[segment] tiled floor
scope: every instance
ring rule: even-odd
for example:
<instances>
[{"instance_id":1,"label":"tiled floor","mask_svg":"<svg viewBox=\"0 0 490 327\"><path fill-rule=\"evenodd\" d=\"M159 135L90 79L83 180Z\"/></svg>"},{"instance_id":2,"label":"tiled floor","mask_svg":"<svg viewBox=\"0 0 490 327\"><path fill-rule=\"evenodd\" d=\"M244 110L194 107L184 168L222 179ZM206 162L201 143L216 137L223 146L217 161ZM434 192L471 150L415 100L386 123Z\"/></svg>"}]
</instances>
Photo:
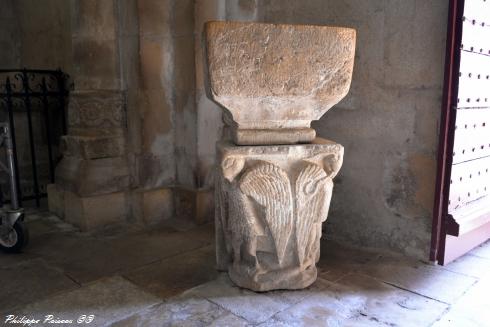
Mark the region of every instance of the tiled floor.
<instances>
[{"instance_id":1,"label":"tiled floor","mask_svg":"<svg viewBox=\"0 0 490 327\"><path fill-rule=\"evenodd\" d=\"M36 213L29 216L31 243L21 255L0 254L0 321L4 324L9 315L16 316L16 320L39 319L39 323L31 326L42 326L46 315L52 315L54 319L73 320L73 325L77 325L77 319L93 319L89 326L373 326L490 326L490 244L483 246L444 268L396 256L363 251L323 240L318 280L307 290L257 293L235 287L225 274L218 274L214 269L213 226L170 222L165 226L144 230L128 225L96 233L81 233L47 213Z\"/></svg>"}]
</instances>

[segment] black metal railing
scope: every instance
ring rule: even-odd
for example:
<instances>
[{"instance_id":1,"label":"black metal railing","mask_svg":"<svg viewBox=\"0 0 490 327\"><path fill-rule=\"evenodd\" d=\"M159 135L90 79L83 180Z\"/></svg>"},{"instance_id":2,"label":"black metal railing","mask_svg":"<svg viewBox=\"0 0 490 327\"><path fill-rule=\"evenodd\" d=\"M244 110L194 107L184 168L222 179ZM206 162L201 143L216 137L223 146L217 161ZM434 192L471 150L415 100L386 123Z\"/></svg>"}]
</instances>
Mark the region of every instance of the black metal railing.
<instances>
[{"instance_id":1,"label":"black metal railing","mask_svg":"<svg viewBox=\"0 0 490 327\"><path fill-rule=\"evenodd\" d=\"M54 176L55 166L61 157L60 140L62 135L66 134L66 108L68 93L68 76L60 70L35 70L23 69L21 70L0 70L0 121L8 121L11 129L14 154L14 162L17 173L16 180L19 199L24 200L36 199L36 205L40 207L40 198L46 197L46 185L54 182Z\"/></svg>"}]
</instances>

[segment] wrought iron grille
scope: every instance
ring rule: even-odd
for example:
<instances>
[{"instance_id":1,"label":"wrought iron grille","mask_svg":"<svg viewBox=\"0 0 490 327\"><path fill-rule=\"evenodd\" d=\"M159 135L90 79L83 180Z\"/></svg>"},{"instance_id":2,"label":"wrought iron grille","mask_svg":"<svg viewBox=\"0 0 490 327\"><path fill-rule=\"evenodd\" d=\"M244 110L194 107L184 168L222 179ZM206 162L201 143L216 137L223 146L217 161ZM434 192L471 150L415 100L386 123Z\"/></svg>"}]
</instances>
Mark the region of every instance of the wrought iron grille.
<instances>
[{"instance_id":1,"label":"wrought iron grille","mask_svg":"<svg viewBox=\"0 0 490 327\"><path fill-rule=\"evenodd\" d=\"M17 172L16 180L19 199L24 200L35 200L38 207L40 206L40 199L46 196L46 185L54 182L54 172L56 164L61 158L60 140L62 135L66 134L66 108L68 93L68 76L60 70L23 70L0 70L0 121L8 121L12 131L14 154L14 162ZM0 176L0 185L3 190L8 190L6 176ZM4 194L5 198L9 198L8 194ZM0 156L5 155L1 151Z\"/></svg>"}]
</instances>

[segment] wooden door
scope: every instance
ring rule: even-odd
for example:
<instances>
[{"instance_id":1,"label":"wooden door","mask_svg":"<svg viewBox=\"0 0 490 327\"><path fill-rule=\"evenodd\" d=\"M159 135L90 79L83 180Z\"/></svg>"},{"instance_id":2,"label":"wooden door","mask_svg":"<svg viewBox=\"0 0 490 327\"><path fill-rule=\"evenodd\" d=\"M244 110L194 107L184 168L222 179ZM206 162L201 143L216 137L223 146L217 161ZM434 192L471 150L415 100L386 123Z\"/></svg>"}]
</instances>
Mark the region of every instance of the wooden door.
<instances>
[{"instance_id":1,"label":"wooden door","mask_svg":"<svg viewBox=\"0 0 490 327\"><path fill-rule=\"evenodd\" d=\"M441 264L446 264L490 238L490 0L452 0L450 6L448 32L444 100L440 130L441 138L439 153L439 167L435 206L431 258Z\"/></svg>"}]
</instances>

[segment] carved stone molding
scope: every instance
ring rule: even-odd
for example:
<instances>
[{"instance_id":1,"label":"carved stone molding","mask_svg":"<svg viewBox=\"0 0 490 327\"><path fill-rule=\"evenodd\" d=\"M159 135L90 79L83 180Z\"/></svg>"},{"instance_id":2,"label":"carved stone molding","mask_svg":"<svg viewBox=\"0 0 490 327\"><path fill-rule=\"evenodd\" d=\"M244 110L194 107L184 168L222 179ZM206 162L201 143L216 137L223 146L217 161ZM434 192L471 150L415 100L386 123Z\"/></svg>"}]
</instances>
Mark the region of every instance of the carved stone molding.
<instances>
[{"instance_id":1,"label":"carved stone molding","mask_svg":"<svg viewBox=\"0 0 490 327\"><path fill-rule=\"evenodd\" d=\"M327 218L333 186L332 180L342 165L343 147L330 141L316 139L314 144L273 146L236 146L229 143L218 144L218 169L216 181L216 196L217 200L216 215L217 257L219 269L228 271L231 279L238 285L257 291L263 291L275 289L297 289L306 287L315 281L317 274L315 263L319 260L321 225Z\"/></svg>"},{"instance_id":2,"label":"carved stone molding","mask_svg":"<svg viewBox=\"0 0 490 327\"><path fill-rule=\"evenodd\" d=\"M81 129L97 129L99 133L103 133L105 129L115 129L122 128L126 125L125 116L125 96L123 92L119 91L79 91L71 94L68 112L68 124L70 128Z\"/></svg>"}]
</instances>

